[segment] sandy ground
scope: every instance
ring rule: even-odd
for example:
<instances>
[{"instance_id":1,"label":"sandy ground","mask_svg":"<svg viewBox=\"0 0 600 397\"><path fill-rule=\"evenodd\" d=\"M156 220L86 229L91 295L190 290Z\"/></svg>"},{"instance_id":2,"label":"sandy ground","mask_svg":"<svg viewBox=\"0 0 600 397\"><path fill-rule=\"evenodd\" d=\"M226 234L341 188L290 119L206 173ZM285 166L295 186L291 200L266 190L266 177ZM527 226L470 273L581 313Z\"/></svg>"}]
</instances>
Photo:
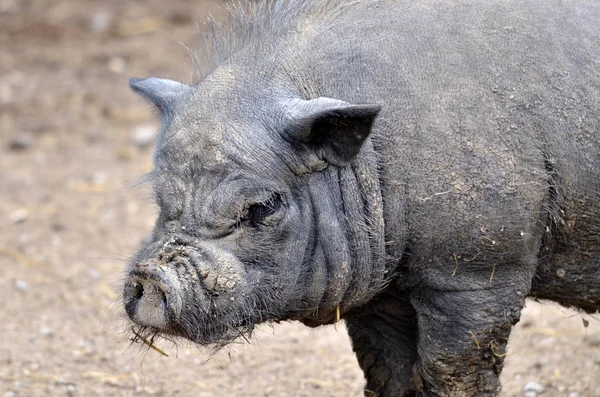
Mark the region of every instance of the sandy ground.
<instances>
[{"instance_id":1,"label":"sandy ground","mask_svg":"<svg viewBox=\"0 0 600 397\"><path fill-rule=\"evenodd\" d=\"M129 343L130 336L118 296L124 263L153 224L155 210L147 187L136 187L141 176L150 169L151 141L156 122L149 106L127 90L128 77L156 75L190 81L190 59L182 43L192 47L197 40L195 21L202 21L215 2L160 1L24 0L0 0L0 397L21 396L360 396L363 380L342 325L312 331L297 324L266 325L257 332L251 346L240 342L214 356L193 346L159 344L170 358ZM600 320L565 310L553 304L529 302L511 341L503 379L503 396L523 396L527 387L531 396L600 396Z\"/></svg>"}]
</instances>

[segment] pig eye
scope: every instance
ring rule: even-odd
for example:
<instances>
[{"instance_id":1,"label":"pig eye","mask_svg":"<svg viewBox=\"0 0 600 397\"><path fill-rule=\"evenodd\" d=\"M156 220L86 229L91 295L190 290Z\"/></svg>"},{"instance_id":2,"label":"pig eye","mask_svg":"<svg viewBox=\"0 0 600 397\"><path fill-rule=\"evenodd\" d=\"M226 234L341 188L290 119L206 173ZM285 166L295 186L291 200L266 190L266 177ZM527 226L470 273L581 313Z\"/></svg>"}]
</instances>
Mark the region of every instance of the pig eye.
<instances>
[{"instance_id":1,"label":"pig eye","mask_svg":"<svg viewBox=\"0 0 600 397\"><path fill-rule=\"evenodd\" d=\"M241 217L241 223L253 227L257 227L265 224L269 217L277 212L281 208L282 202L282 196L278 193L273 193L267 200L250 205Z\"/></svg>"}]
</instances>

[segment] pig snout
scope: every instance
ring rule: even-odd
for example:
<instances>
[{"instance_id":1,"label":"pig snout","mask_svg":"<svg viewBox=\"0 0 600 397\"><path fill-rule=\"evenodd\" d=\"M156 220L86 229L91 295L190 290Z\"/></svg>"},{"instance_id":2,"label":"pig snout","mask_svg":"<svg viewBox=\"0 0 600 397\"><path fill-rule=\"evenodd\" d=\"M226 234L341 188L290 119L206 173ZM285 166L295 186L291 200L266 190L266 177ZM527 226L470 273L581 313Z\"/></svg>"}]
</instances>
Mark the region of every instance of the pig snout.
<instances>
[{"instance_id":1,"label":"pig snout","mask_svg":"<svg viewBox=\"0 0 600 397\"><path fill-rule=\"evenodd\" d=\"M123 297L126 311L131 320L141 325L152 327L162 330L166 330L178 320L182 307L181 286L176 273L152 261L146 261L134 265L130 271L125 284Z\"/></svg>"}]
</instances>

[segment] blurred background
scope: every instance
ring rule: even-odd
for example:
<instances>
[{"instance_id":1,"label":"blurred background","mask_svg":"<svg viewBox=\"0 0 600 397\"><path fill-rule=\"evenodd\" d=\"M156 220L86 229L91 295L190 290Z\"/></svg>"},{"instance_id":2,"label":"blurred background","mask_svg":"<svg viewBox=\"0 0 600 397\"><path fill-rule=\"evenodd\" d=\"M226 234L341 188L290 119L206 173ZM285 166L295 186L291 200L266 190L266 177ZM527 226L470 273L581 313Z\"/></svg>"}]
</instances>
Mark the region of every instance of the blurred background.
<instances>
[{"instance_id":1,"label":"blurred background","mask_svg":"<svg viewBox=\"0 0 600 397\"><path fill-rule=\"evenodd\" d=\"M355 360L343 325L313 330L294 324L263 326L255 333L250 346L244 340L212 356L211 352L183 343L178 346L162 341L157 344L169 357L130 342L131 334L121 307L119 286L126 260L154 224L155 210L148 187L136 187L142 175L150 170L152 146L157 124L150 106L127 90L128 77L156 75L191 82L192 68L187 49L199 44L198 27L209 13L222 18L224 1L146 0L0 0L0 397L33 396L362 396L363 377ZM600 320L567 310L553 304L529 302L511 340L503 378L503 396L543 396L600 397Z\"/></svg>"}]
</instances>

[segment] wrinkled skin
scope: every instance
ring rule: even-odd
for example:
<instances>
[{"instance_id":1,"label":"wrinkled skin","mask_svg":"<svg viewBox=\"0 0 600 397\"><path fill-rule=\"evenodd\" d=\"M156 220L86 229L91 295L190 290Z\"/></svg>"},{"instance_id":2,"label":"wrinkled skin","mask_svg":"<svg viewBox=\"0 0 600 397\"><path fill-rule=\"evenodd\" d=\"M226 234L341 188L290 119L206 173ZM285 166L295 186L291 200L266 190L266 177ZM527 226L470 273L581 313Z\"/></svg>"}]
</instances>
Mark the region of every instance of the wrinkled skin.
<instances>
[{"instance_id":1,"label":"wrinkled skin","mask_svg":"<svg viewBox=\"0 0 600 397\"><path fill-rule=\"evenodd\" d=\"M145 331L183 337L202 345L223 344L251 331L257 323L296 319L312 327L345 319L357 358L367 380L365 396L496 396L508 338L527 296L552 300L593 313L600 309L600 3L596 1L417 1L327 2L312 0L301 3L288 1L272 11L265 7L250 21L238 21L237 44L212 53L214 68L194 86L156 78L131 80L132 89L159 107L163 127L156 145L152 178L160 213L151 238L131 261L124 287L124 304L129 317Z\"/></svg>"}]
</instances>

